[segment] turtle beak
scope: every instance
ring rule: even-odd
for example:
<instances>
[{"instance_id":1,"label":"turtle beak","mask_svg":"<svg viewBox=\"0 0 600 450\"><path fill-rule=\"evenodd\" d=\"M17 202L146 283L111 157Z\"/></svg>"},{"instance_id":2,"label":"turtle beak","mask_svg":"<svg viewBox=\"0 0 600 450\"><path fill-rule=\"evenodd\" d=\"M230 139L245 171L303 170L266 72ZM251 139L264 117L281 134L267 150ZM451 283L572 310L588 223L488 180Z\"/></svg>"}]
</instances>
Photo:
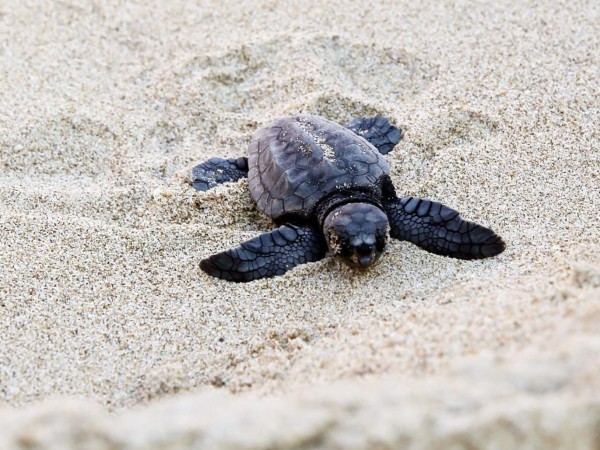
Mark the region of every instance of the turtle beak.
<instances>
[{"instance_id":1,"label":"turtle beak","mask_svg":"<svg viewBox=\"0 0 600 450\"><path fill-rule=\"evenodd\" d=\"M368 254L370 255L363 255L359 256L358 261L360 266L364 268L369 267L373 261L374 263L374 259L373 254Z\"/></svg>"},{"instance_id":2,"label":"turtle beak","mask_svg":"<svg viewBox=\"0 0 600 450\"><path fill-rule=\"evenodd\" d=\"M376 249L375 245L374 245L364 243L355 248L353 260L356 265L360 268L367 268L379 259L380 253Z\"/></svg>"}]
</instances>

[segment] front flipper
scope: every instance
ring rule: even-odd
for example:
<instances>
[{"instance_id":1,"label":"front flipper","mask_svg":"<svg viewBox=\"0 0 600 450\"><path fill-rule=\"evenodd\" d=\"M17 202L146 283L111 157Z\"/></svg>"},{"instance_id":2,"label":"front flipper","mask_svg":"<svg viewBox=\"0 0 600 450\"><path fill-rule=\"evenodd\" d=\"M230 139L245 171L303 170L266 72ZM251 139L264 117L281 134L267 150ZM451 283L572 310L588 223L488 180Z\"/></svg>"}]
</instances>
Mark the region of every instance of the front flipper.
<instances>
[{"instance_id":1,"label":"front flipper","mask_svg":"<svg viewBox=\"0 0 600 450\"><path fill-rule=\"evenodd\" d=\"M406 197L384 204L390 224L390 236L400 240L407 240L432 253L462 259L477 259L499 255L505 248L505 244L502 239L491 230L478 224L464 220L460 216L458 212L440 203L415 197Z\"/></svg>"},{"instance_id":2,"label":"front flipper","mask_svg":"<svg viewBox=\"0 0 600 450\"><path fill-rule=\"evenodd\" d=\"M248 161L246 157L242 157L235 159L212 158L207 161L196 166L192 170L190 176L190 182L196 190L203 191L209 190L219 184L229 182L234 182L242 178L247 177L248 171Z\"/></svg>"},{"instance_id":3,"label":"front flipper","mask_svg":"<svg viewBox=\"0 0 600 450\"><path fill-rule=\"evenodd\" d=\"M354 119L344 126L364 138L370 143L377 148L380 153L384 155L390 152L403 137L403 131L391 124L388 119L382 116L376 116L374 117Z\"/></svg>"},{"instance_id":4,"label":"front flipper","mask_svg":"<svg viewBox=\"0 0 600 450\"><path fill-rule=\"evenodd\" d=\"M231 281L246 282L261 278L281 275L299 264L317 261L323 258L326 252L326 248L318 231L309 226L284 225L268 233L264 233L234 248L211 256L201 261L200 268L209 275Z\"/></svg>"}]
</instances>

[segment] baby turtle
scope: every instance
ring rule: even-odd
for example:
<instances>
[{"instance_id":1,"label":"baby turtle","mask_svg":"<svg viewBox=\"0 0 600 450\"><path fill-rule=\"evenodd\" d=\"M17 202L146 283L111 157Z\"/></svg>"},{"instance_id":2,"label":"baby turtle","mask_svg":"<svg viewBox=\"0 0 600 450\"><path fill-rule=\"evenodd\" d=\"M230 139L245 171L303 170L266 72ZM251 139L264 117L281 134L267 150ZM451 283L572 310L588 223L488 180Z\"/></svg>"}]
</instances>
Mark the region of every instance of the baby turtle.
<instances>
[{"instance_id":1,"label":"baby turtle","mask_svg":"<svg viewBox=\"0 0 600 450\"><path fill-rule=\"evenodd\" d=\"M261 212L272 218L279 228L251 239L237 247L211 256L201 261L200 268L212 276L233 281L244 282L283 274L297 265L322 259L328 251L355 267L367 268L377 261L384 251L388 235L396 239L410 241L428 252L463 259L478 259L497 255L506 248L502 239L488 228L462 219L458 212L437 202L416 197L398 197L389 175L389 166L383 157L403 138L403 132L381 116L351 120L345 127L319 116L298 115L278 119L255 132L248 149L248 156L235 159L213 158L195 167L192 171L190 180L195 189L205 191L223 182L232 182L247 176L251 194Z\"/></svg>"}]
</instances>

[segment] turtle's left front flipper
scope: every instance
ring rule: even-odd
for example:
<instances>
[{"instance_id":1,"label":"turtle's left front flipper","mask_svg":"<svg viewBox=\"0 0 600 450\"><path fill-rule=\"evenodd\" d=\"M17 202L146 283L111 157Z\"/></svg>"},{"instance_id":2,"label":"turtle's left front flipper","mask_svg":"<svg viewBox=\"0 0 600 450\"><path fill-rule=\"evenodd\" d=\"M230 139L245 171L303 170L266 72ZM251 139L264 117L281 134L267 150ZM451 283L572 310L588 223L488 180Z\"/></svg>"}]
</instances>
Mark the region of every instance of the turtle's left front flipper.
<instances>
[{"instance_id":1,"label":"turtle's left front flipper","mask_svg":"<svg viewBox=\"0 0 600 450\"><path fill-rule=\"evenodd\" d=\"M300 264L317 261L323 258L326 252L326 246L323 242L319 232L311 226L284 225L270 232L263 234L243 243L237 247L211 256L201 261L200 267L207 274L230 281L246 282L261 278L270 277L283 274L294 267Z\"/></svg>"},{"instance_id":2,"label":"turtle's left front flipper","mask_svg":"<svg viewBox=\"0 0 600 450\"><path fill-rule=\"evenodd\" d=\"M427 251L437 254L462 259L479 259L497 255L504 251L506 245L501 238L490 229L478 224L464 220L460 217L459 212L437 202L415 197L406 197L389 201L384 205L390 224L390 234L392 238L409 241Z\"/></svg>"}]
</instances>

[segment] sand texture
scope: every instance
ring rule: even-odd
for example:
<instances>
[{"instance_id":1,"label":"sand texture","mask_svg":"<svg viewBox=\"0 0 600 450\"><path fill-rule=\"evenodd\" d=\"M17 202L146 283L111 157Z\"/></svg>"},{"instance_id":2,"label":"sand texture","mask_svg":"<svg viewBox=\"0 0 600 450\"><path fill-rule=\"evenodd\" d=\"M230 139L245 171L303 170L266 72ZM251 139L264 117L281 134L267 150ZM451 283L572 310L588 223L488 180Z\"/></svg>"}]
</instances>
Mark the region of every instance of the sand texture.
<instances>
[{"instance_id":1,"label":"sand texture","mask_svg":"<svg viewBox=\"0 0 600 450\"><path fill-rule=\"evenodd\" d=\"M43 1L0 0L0 448L257 448L577 448L600 449L600 81L600 4L596 2L394 2L222 1ZM254 209L245 180L199 194L185 181L191 166L212 156L243 156L253 130L279 116L299 112L319 114L342 123L354 117L384 114L406 131L405 140L387 157L398 193L433 198L496 230L509 245L499 258L470 262L438 257L403 242L391 242L378 267L359 275L332 258L299 267L281 277L238 285L210 278L199 270L200 259L270 229L273 224Z\"/></svg>"}]
</instances>

